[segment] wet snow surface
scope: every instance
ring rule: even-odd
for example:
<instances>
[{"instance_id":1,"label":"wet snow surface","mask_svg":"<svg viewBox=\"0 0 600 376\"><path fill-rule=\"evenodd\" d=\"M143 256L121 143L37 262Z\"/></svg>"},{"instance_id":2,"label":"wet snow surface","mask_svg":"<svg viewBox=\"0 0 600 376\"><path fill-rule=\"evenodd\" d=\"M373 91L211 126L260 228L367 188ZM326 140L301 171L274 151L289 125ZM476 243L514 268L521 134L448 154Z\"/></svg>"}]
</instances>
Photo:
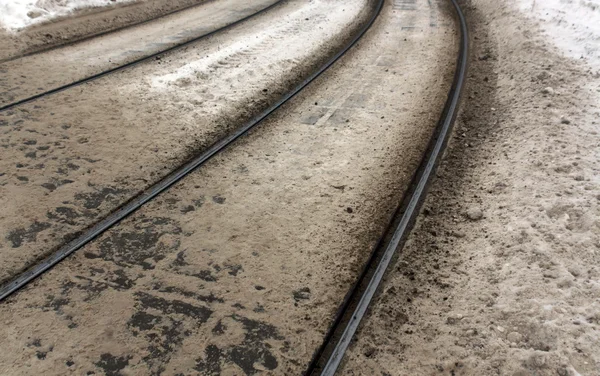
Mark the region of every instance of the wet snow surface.
<instances>
[{"instance_id":1,"label":"wet snow surface","mask_svg":"<svg viewBox=\"0 0 600 376\"><path fill-rule=\"evenodd\" d=\"M564 52L567 56L584 59L596 68L600 68L600 0L520 0L520 8L527 16L536 18L543 22L542 26L551 41Z\"/></svg>"},{"instance_id":2,"label":"wet snow surface","mask_svg":"<svg viewBox=\"0 0 600 376\"><path fill-rule=\"evenodd\" d=\"M0 25L4 28L12 31L26 27L33 24L49 20L66 15L78 9L97 7L102 7L110 5L130 2L135 0L50 0L0 0Z\"/></svg>"}]
</instances>

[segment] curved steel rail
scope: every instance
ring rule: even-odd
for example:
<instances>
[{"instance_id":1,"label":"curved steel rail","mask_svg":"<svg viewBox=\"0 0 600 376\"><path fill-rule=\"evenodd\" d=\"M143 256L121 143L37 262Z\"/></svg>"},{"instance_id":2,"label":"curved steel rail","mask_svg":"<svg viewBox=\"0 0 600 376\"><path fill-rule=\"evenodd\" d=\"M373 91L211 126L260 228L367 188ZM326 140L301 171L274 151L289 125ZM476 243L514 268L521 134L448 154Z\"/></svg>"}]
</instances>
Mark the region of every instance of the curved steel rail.
<instances>
[{"instance_id":1,"label":"curved steel rail","mask_svg":"<svg viewBox=\"0 0 600 376\"><path fill-rule=\"evenodd\" d=\"M380 13L384 0L375 0L379 3L373 7L373 13L366 23L362 26L356 35L345 44L343 48L300 83L265 110L247 122L230 135L218 141L205 151L180 167L147 189L138 196L96 224L40 262L0 287L0 302L5 299L85 245L153 199L214 156L257 125L289 100L295 96L330 67L355 45L371 26Z\"/></svg>"},{"instance_id":2,"label":"curved steel rail","mask_svg":"<svg viewBox=\"0 0 600 376\"><path fill-rule=\"evenodd\" d=\"M457 114L461 95L466 77L468 58L468 30L465 18L457 0L450 0L455 10L459 25L460 33L460 43L457 63L452 85L440 119L427 151L415 176L409 192L404 198L383 239L389 238L384 250L380 253L383 246L382 239L365 267L361 275L347 296L323 344L309 366L306 374L317 374L319 366L325 364L320 372L320 376L334 376L371 302L397 250L405 242L416 219L433 175L445 149ZM350 312L351 301L357 302L351 315L342 328L343 317ZM323 356L327 347L333 347L328 357ZM372 276L364 288L358 288L366 282L367 274ZM341 333L337 342L333 343L337 333ZM373 265L377 258L377 264ZM392 223L397 223L394 227Z\"/></svg>"},{"instance_id":3,"label":"curved steel rail","mask_svg":"<svg viewBox=\"0 0 600 376\"><path fill-rule=\"evenodd\" d=\"M239 24L263 13L287 0L279 0L274 3L262 9L257 12L240 19L232 23L202 35L193 38L165 49L137 59L132 61L84 78L58 87L17 101L0 107L0 112L11 109L17 106L54 94L61 92L66 90L100 78L131 67L153 59L163 54L185 47L223 31L233 27Z\"/></svg>"},{"instance_id":4,"label":"curved steel rail","mask_svg":"<svg viewBox=\"0 0 600 376\"><path fill-rule=\"evenodd\" d=\"M109 34L138 26L158 20L193 8L202 6L216 0L205 0L199 3L196 3L158 15L149 19L136 22L111 29L88 35L62 43L51 45L47 47L34 50L13 56L4 59L0 59L0 64L9 62L33 55L50 51L64 47L70 46Z\"/></svg>"}]
</instances>

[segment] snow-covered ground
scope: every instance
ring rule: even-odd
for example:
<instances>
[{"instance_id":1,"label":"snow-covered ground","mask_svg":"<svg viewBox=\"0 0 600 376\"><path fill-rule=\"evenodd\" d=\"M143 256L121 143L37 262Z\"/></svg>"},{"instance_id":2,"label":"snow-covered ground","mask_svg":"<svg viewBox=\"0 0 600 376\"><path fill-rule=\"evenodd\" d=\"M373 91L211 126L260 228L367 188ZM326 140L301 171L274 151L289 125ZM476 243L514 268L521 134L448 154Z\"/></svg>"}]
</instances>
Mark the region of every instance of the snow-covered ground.
<instances>
[{"instance_id":1,"label":"snow-covered ground","mask_svg":"<svg viewBox=\"0 0 600 376\"><path fill-rule=\"evenodd\" d=\"M521 11L527 16L536 18L542 21L542 26L551 41L564 52L567 56L584 59L596 68L600 68L600 0L520 0Z\"/></svg>"},{"instance_id":2,"label":"snow-covered ground","mask_svg":"<svg viewBox=\"0 0 600 376\"><path fill-rule=\"evenodd\" d=\"M0 26L8 30L14 31L40 22L45 21L68 14L77 9L96 7L102 7L117 3L131 2L136 0L36 0L0 0Z\"/></svg>"},{"instance_id":3,"label":"snow-covered ground","mask_svg":"<svg viewBox=\"0 0 600 376\"><path fill-rule=\"evenodd\" d=\"M472 0L466 10L473 38L468 83L454 136L424 204L424 211L385 283L342 372L346 375L380 374L413 375L600 376L600 85L599 74L600 0Z\"/></svg>"}]
</instances>

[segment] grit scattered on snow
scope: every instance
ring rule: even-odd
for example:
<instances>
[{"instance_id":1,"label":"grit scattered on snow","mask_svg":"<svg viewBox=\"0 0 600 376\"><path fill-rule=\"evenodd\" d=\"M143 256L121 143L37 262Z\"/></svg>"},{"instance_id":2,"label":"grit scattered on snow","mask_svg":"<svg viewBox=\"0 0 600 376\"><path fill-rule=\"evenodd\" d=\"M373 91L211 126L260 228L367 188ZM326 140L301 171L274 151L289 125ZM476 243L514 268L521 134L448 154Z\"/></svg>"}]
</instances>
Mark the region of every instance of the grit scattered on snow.
<instances>
[{"instance_id":1,"label":"grit scattered on snow","mask_svg":"<svg viewBox=\"0 0 600 376\"><path fill-rule=\"evenodd\" d=\"M545 33L553 43L563 51L569 57L584 59L590 64L596 67L600 67L600 0L520 0L520 9L526 16L540 20Z\"/></svg>"},{"instance_id":2,"label":"grit scattered on snow","mask_svg":"<svg viewBox=\"0 0 600 376\"><path fill-rule=\"evenodd\" d=\"M347 375L580 376L600 376L600 79L598 52L598 10L590 0L463 0L473 38L467 90L453 140L425 202L424 211L363 326L341 374Z\"/></svg>"},{"instance_id":3,"label":"grit scattered on snow","mask_svg":"<svg viewBox=\"0 0 600 376\"><path fill-rule=\"evenodd\" d=\"M76 10L85 8L102 7L117 3L124 3L133 1L135 0L36 0L2 0L0 3L0 25L4 28L12 31L68 14Z\"/></svg>"},{"instance_id":4,"label":"grit scattered on snow","mask_svg":"<svg viewBox=\"0 0 600 376\"><path fill-rule=\"evenodd\" d=\"M205 56L192 59L186 64L163 75L156 75L148 78L149 87L157 92L170 91L183 95L182 87L188 86L192 82L212 76L217 68L226 65L225 61L235 55L244 56L255 50L266 52L256 54L248 64L239 64L228 66L227 71L222 73L222 77L229 77L228 81L235 82L248 71L249 64L256 71L256 67L284 65L288 62L297 61L310 52L315 53L321 46L316 41L328 40L338 30L346 30L354 21L356 16L364 6L363 1L347 0L341 8L337 1L314 0L302 7L280 18L271 24L269 28L260 30L237 37L231 44ZM213 96L222 95L228 97L235 96L230 87L211 87L205 86L203 90ZM277 34L288 35L287 43L276 45L277 50L270 50L264 49ZM313 22L322 23L328 27L314 28ZM189 99L197 98L197 93L193 90ZM258 74L255 79L263 79ZM132 87L138 87L136 82Z\"/></svg>"}]
</instances>

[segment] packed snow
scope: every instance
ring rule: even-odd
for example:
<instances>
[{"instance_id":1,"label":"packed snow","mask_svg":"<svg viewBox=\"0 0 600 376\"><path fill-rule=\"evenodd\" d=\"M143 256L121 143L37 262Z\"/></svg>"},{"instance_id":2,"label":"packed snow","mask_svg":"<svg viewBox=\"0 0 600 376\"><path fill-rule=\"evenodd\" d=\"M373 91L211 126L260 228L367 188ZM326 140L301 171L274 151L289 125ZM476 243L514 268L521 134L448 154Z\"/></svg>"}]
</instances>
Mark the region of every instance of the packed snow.
<instances>
[{"instance_id":1,"label":"packed snow","mask_svg":"<svg viewBox=\"0 0 600 376\"><path fill-rule=\"evenodd\" d=\"M97 7L102 7L117 3L131 2L135 0L37 0L0 0L0 26L8 30L13 31L29 26L33 24L49 20L58 17L66 15L78 9Z\"/></svg>"},{"instance_id":2,"label":"packed snow","mask_svg":"<svg viewBox=\"0 0 600 376\"><path fill-rule=\"evenodd\" d=\"M527 16L536 18L543 22L542 26L552 42L568 56L580 59L584 59L593 66L600 68L600 0L520 0L521 9Z\"/></svg>"}]
</instances>

